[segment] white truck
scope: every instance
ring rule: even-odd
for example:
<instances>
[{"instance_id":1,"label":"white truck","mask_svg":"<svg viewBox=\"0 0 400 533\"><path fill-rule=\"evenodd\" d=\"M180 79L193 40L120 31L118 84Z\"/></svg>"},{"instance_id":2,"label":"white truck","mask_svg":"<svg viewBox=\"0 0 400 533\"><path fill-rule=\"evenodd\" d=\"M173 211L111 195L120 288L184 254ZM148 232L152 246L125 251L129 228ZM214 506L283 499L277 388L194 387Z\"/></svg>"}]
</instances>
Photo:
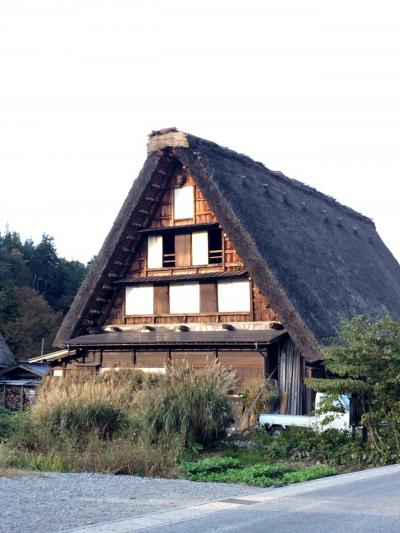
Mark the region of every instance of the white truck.
<instances>
[{"instance_id":1,"label":"white truck","mask_svg":"<svg viewBox=\"0 0 400 533\"><path fill-rule=\"evenodd\" d=\"M277 435L285 429L289 427L302 427L314 429L316 431L323 431L327 429L350 430L350 402L348 396L342 395L335 401L335 410L330 413L326 413L321 415L316 414L312 416L300 415L276 414L259 414L259 424L263 426L273 435ZM315 408L318 413L318 407L324 398L324 394L318 392L316 395ZM326 424L323 423L325 418L329 419Z\"/></svg>"}]
</instances>

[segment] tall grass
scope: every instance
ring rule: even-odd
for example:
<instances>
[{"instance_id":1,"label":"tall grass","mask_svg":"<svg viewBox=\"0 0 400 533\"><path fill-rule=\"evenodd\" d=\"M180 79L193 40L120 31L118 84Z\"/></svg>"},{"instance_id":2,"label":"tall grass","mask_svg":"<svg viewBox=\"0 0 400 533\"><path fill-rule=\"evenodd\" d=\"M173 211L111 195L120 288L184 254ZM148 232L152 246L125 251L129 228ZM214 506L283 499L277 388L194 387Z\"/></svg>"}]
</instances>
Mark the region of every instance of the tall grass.
<instances>
[{"instance_id":1,"label":"tall grass","mask_svg":"<svg viewBox=\"0 0 400 533\"><path fill-rule=\"evenodd\" d=\"M203 369L195 369L185 362L181 365L170 367L165 375L153 378L137 370L123 369L112 371L93 377L73 376L65 379L46 378L39 391L38 400L29 412L16 418L12 433L0 450L0 464L39 470L88 471L171 476L186 447L198 442L208 446L222 435L232 417L226 393L234 386L235 376L232 370L212 364Z\"/></svg>"},{"instance_id":2,"label":"tall grass","mask_svg":"<svg viewBox=\"0 0 400 533\"><path fill-rule=\"evenodd\" d=\"M223 434L227 426L232 420L231 408L227 398L227 392L233 388L236 378L233 371L216 363L211 364L202 369L195 370L185 361L183 364L172 368L164 375L158 386L152 389L145 399L146 411L149 427L155 435L163 433L168 435L179 434L185 447L197 442L207 446L211 444Z\"/></svg>"},{"instance_id":3,"label":"tall grass","mask_svg":"<svg viewBox=\"0 0 400 533\"><path fill-rule=\"evenodd\" d=\"M62 379L53 377L45 378L40 388L37 401L32 408L32 417L37 420L44 420L56 409L69 403L81 405L87 403L98 403L112 405L125 411L134 406L137 392L142 389L152 380L140 370L126 368L106 372L95 376L81 376L77 373Z\"/></svg>"}]
</instances>

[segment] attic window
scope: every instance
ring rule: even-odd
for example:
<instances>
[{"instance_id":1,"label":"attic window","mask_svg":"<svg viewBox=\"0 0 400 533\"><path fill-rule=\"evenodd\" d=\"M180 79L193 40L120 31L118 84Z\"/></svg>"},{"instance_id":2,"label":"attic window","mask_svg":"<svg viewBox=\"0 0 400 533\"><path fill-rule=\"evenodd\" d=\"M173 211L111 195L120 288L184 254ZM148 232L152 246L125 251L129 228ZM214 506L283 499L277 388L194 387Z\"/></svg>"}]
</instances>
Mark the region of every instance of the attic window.
<instances>
[{"instance_id":1,"label":"attic window","mask_svg":"<svg viewBox=\"0 0 400 533\"><path fill-rule=\"evenodd\" d=\"M174 189L174 220L190 219L194 218L194 186L185 186L185 187Z\"/></svg>"}]
</instances>

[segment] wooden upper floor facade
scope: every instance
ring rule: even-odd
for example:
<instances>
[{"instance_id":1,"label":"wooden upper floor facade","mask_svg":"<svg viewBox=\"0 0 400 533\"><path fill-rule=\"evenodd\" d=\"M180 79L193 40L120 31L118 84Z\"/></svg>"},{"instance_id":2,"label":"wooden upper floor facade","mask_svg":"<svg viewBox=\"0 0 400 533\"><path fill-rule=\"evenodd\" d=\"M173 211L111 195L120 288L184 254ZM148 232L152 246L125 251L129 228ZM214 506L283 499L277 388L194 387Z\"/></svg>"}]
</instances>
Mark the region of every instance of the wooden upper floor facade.
<instances>
[{"instance_id":1,"label":"wooden upper floor facade","mask_svg":"<svg viewBox=\"0 0 400 533\"><path fill-rule=\"evenodd\" d=\"M126 325L192 323L261 322L279 321L278 315L271 309L268 301L255 284L247 272L245 263L235 250L229 237L220 226L193 177L181 166L165 184L157 184L157 192L162 192L161 199L148 227L138 230L141 240L134 258L124 279L115 281L120 287L106 320L105 325Z\"/></svg>"}]
</instances>

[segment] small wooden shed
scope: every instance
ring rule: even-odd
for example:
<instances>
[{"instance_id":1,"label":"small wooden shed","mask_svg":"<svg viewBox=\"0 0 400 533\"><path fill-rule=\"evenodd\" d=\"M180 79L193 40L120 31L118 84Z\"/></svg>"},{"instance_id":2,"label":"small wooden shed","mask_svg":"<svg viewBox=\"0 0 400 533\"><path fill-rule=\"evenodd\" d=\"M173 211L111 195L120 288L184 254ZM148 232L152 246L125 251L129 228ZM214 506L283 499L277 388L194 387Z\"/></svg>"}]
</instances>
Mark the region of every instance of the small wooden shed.
<instances>
[{"instance_id":1,"label":"small wooden shed","mask_svg":"<svg viewBox=\"0 0 400 533\"><path fill-rule=\"evenodd\" d=\"M42 379L48 372L50 367L45 363L39 363L21 362L0 372L0 405L12 411L23 411L29 405L34 402L36 395L36 389Z\"/></svg>"}]
</instances>

